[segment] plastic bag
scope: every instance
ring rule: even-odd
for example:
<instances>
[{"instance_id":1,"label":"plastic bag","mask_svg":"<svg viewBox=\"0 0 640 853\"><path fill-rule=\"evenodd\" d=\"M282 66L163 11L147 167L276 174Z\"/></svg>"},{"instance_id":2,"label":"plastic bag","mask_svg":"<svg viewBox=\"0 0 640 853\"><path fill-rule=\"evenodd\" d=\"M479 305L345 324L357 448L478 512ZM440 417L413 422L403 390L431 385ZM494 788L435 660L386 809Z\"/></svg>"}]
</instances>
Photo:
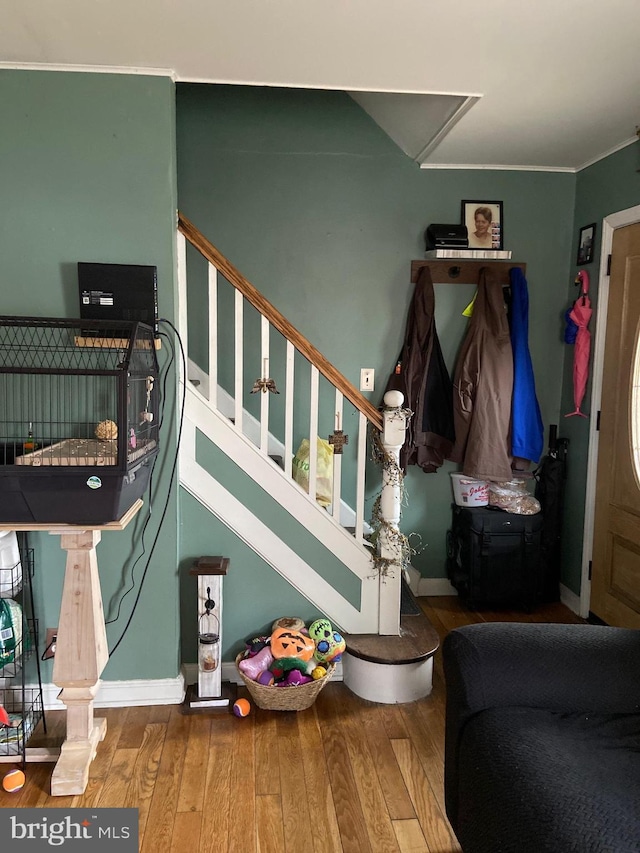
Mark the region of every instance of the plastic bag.
<instances>
[{"instance_id":1,"label":"plastic bag","mask_svg":"<svg viewBox=\"0 0 640 853\"><path fill-rule=\"evenodd\" d=\"M525 480L513 480L504 482L489 482L489 505L497 507L507 512L516 514L533 515L541 511L541 506L538 500L527 491Z\"/></svg>"},{"instance_id":2,"label":"plastic bag","mask_svg":"<svg viewBox=\"0 0 640 853\"><path fill-rule=\"evenodd\" d=\"M317 502L322 506L326 507L331 504L333 496L333 447L325 440L317 437L316 497ZM308 494L309 490L309 471L310 443L308 439L303 439L292 461L292 470L293 478Z\"/></svg>"}]
</instances>

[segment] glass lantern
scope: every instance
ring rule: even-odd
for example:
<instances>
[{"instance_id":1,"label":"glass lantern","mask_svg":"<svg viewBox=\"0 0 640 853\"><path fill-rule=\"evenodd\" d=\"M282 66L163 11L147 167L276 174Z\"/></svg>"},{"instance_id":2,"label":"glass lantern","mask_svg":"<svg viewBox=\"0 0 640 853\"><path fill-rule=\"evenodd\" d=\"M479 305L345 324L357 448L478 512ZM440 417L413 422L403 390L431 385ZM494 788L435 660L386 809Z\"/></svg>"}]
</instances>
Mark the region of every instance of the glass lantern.
<instances>
[{"instance_id":1,"label":"glass lantern","mask_svg":"<svg viewBox=\"0 0 640 853\"><path fill-rule=\"evenodd\" d=\"M220 662L220 638L219 625L216 615L208 611L202 615L199 622L198 643L198 667L200 672L205 673L210 673L216 671Z\"/></svg>"}]
</instances>

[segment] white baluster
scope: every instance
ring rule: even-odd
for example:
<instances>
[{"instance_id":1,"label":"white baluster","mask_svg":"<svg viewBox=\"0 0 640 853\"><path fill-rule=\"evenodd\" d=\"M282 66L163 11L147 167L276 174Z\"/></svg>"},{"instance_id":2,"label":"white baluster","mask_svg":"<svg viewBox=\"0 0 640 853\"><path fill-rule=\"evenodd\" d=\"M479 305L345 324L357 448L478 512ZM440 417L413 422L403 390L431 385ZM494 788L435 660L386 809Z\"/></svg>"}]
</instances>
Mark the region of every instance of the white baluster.
<instances>
[{"instance_id":1,"label":"white baluster","mask_svg":"<svg viewBox=\"0 0 640 853\"><path fill-rule=\"evenodd\" d=\"M285 472L291 475L291 462L293 455L293 415L294 393L294 368L295 352L293 344L287 340L286 350L285 407L285 445L284 454Z\"/></svg>"},{"instance_id":2,"label":"white baluster","mask_svg":"<svg viewBox=\"0 0 640 853\"><path fill-rule=\"evenodd\" d=\"M260 449L265 455L268 451L269 405L270 391L261 390L260 395ZM261 355L262 377L265 380L269 378L269 361L270 347L269 340L270 324L266 317L261 316Z\"/></svg>"},{"instance_id":3,"label":"white baluster","mask_svg":"<svg viewBox=\"0 0 640 853\"><path fill-rule=\"evenodd\" d=\"M217 409L218 371L218 356L217 311L217 278L218 272L214 265L209 262L208 269L208 308L209 330L209 395L208 399L213 407Z\"/></svg>"},{"instance_id":4,"label":"white baluster","mask_svg":"<svg viewBox=\"0 0 640 853\"><path fill-rule=\"evenodd\" d=\"M186 359L188 357L188 332L187 309L187 273L186 250L186 239L182 234L178 233L177 240L177 262L178 284L178 330L182 343ZM180 380L183 384L186 380L183 368L182 359L178 359Z\"/></svg>"},{"instance_id":5,"label":"white baluster","mask_svg":"<svg viewBox=\"0 0 640 853\"><path fill-rule=\"evenodd\" d=\"M399 523L401 515L401 472L399 466L399 454L405 440L407 416L401 408L404 398L400 391L388 391L384 396L382 444L386 453L392 462L391 469L387 463L383 466L380 508L383 521L380 531L379 542L379 553L389 568L380 578L380 609L379 634L398 635L400 626L400 590L402 555L402 548L394 532L399 532Z\"/></svg>"},{"instance_id":6,"label":"white baluster","mask_svg":"<svg viewBox=\"0 0 640 853\"><path fill-rule=\"evenodd\" d=\"M342 465L342 457L341 453L336 453L334 448L333 458L332 511L333 518L340 524L341 506L341 487ZM335 430L342 430L343 404L343 395L336 387L335 400Z\"/></svg>"},{"instance_id":7,"label":"white baluster","mask_svg":"<svg viewBox=\"0 0 640 853\"><path fill-rule=\"evenodd\" d=\"M367 456L367 420L365 414L359 413L358 439L357 458L356 487L356 513L355 536L357 542L362 543L364 536L364 513L365 491L365 475Z\"/></svg>"},{"instance_id":8,"label":"white baluster","mask_svg":"<svg viewBox=\"0 0 640 853\"><path fill-rule=\"evenodd\" d=\"M243 430L243 310L244 300L240 291L236 289L235 294L235 386L234 391L235 401L235 407L234 414L236 427L241 433Z\"/></svg>"},{"instance_id":9,"label":"white baluster","mask_svg":"<svg viewBox=\"0 0 640 853\"><path fill-rule=\"evenodd\" d=\"M317 442L318 420L319 398L319 371L313 364L311 367L311 387L309 440L310 444L309 451L309 495L315 499L316 495L317 475Z\"/></svg>"}]
</instances>

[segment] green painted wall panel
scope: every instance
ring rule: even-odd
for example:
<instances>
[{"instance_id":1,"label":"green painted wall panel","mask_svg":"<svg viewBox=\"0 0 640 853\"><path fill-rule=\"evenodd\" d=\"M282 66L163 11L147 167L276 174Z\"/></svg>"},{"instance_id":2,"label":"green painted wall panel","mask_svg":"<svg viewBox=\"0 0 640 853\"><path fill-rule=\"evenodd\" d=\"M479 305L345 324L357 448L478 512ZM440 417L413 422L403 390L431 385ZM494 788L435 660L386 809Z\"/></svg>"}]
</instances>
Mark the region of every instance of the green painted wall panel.
<instances>
[{"instance_id":1,"label":"green painted wall panel","mask_svg":"<svg viewBox=\"0 0 640 853\"><path fill-rule=\"evenodd\" d=\"M4 214L0 231L0 297L4 314L68 317L78 315L76 261L81 260L120 263L156 264L158 271L160 313L171 320L175 314L175 251L174 222L176 203L175 146L175 88L169 78L136 76L1 70L2 132L0 136L0 182ZM140 599L126 637L104 672L107 679L176 677L179 665L177 499L174 484ZM130 614L161 519L175 451L174 408L171 380L167 386L163 446L154 474L153 514L142 540L149 502L126 531L104 533L97 549L106 619L113 618L134 571L135 587L123 600L119 620L107 628L110 648L116 643ZM57 626L65 558L57 538L41 532L30 537L36 551L36 594L40 626ZM169 347L160 352L163 369L167 367ZM44 679L51 680L50 664L45 664Z\"/></svg>"}]
</instances>

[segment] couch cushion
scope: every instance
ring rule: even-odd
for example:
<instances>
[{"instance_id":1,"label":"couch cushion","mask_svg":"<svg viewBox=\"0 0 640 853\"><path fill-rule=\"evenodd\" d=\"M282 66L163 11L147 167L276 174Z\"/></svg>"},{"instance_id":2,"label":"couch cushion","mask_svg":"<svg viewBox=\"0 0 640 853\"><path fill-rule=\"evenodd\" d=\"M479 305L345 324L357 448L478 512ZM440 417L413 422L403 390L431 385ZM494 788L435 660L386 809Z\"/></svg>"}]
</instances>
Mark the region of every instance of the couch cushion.
<instances>
[{"instance_id":1,"label":"couch cushion","mask_svg":"<svg viewBox=\"0 0 640 853\"><path fill-rule=\"evenodd\" d=\"M459 811L456 831L465 853L633 853L640 853L640 714L605 716L564 713L525 708L499 708L483 711L472 718L463 730L459 756Z\"/></svg>"}]
</instances>

